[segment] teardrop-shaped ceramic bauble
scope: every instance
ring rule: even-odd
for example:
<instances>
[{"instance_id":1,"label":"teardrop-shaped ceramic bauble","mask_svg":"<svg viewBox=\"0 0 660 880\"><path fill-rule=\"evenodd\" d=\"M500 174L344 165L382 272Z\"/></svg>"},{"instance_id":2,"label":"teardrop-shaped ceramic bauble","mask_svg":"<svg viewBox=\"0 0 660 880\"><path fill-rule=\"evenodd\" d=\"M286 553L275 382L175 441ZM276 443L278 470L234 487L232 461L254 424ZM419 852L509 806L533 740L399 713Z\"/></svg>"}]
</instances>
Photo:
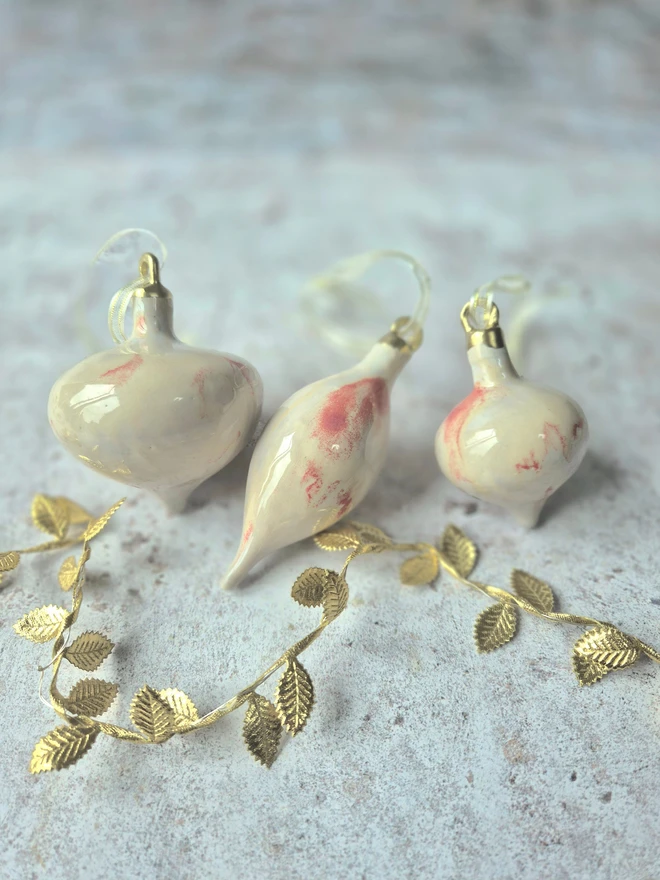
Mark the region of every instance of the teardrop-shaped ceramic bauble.
<instances>
[{"instance_id":1,"label":"teardrop-shaped ceramic bauble","mask_svg":"<svg viewBox=\"0 0 660 880\"><path fill-rule=\"evenodd\" d=\"M274 415L255 446L248 475L242 539L236 556L223 581L223 588L237 586L257 563L271 552L309 537L333 525L363 500L383 468L387 453L390 429L390 393L393 383L421 341L421 329L410 345L396 333L409 319L399 319L390 332L353 368L306 386L288 399Z\"/></svg>"},{"instance_id":2,"label":"teardrop-shaped ceramic bauble","mask_svg":"<svg viewBox=\"0 0 660 880\"><path fill-rule=\"evenodd\" d=\"M126 484L152 491L175 513L183 509L192 490L230 462L251 439L260 416L262 401L262 384L258 373L248 362L236 356L187 346L175 337L172 324L172 301L170 293L159 283L157 258L145 253L139 264L144 286L134 291L133 335L117 347L92 355L66 372L51 389L48 408L51 427L63 446L83 463L102 474Z\"/></svg>"},{"instance_id":3,"label":"teardrop-shaped ceramic bauble","mask_svg":"<svg viewBox=\"0 0 660 880\"><path fill-rule=\"evenodd\" d=\"M528 382L517 373L509 357L498 322L499 316L495 306L487 328L483 330L474 329L468 322L467 305L462 316L468 339L468 357L472 368L474 388L470 395L452 410L438 430L435 445L436 456L443 474L455 485L471 496L491 502L509 510L522 525L530 528L536 525L545 501L576 472L586 452L588 429L584 413L578 404L564 393Z\"/></svg>"}]
</instances>

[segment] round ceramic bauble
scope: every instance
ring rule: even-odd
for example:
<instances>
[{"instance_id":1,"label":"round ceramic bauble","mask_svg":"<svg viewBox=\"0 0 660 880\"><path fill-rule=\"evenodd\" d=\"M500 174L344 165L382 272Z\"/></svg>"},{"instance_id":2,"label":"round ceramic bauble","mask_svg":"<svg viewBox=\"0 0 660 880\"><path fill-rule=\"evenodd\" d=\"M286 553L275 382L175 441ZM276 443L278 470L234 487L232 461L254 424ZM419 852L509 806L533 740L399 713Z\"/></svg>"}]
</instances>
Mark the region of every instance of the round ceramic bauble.
<instances>
[{"instance_id":1,"label":"round ceramic bauble","mask_svg":"<svg viewBox=\"0 0 660 880\"><path fill-rule=\"evenodd\" d=\"M146 253L139 262L143 286L133 291L133 330L127 341L113 348L93 355L67 371L52 387L48 407L49 418L53 431L65 448L88 467L117 481L154 492L173 513L183 509L191 492L203 481L226 466L251 440L262 409L262 382L255 368L237 356L191 347L177 339L172 328L172 294L160 284L157 259Z\"/></svg>"},{"instance_id":2,"label":"round ceramic bauble","mask_svg":"<svg viewBox=\"0 0 660 880\"><path fill-rule=\"evenodd\" d=\"M545 502L576 471L586 452L588 428L584 412L576 402L561 392L527 381L518 374L510 360L499 325L499 316L495 306L486 328L480 330L469 325L467 305L461 314L468 339L468 357L472 368L474 388L470 395L451 411L438 430L435 443L436 456L442 473L455 485L469 495L505 507L525 527L535 527Z\"/></svg>"}]
</instances>

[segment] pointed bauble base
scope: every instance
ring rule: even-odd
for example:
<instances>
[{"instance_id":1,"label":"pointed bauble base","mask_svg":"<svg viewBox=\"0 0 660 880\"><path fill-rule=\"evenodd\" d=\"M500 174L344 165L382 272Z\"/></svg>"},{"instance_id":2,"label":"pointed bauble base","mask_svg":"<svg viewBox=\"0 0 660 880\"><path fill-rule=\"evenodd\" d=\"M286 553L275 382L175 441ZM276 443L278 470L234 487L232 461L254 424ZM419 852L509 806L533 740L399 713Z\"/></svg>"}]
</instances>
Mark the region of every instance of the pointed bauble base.
<instances>
[{"instance_id":1,"label":"pointed bauble base","mask_svg":"<svg viewBox=\"0 0 660 880\"><path fill-rule=\"evenodd\" d=\"M529 529L534 528L538 523L541 513L546 502L546 498L538 502L524 503L511 505L506 508L509 512L522 527Z\"/></svg>"},{"instance_id":2,"label":"pointed bauble base","mask_svg":"<svg viewBox=\"0 0 660 880\"><path fill-rule=\"evenodd\" d=\"M189 499L193 491L201 484L198 480L195 482L173 487L161 488L150 492L163 503L169 515L177 515L183 512L187 507Z\"/></svg>"}]
</instances>

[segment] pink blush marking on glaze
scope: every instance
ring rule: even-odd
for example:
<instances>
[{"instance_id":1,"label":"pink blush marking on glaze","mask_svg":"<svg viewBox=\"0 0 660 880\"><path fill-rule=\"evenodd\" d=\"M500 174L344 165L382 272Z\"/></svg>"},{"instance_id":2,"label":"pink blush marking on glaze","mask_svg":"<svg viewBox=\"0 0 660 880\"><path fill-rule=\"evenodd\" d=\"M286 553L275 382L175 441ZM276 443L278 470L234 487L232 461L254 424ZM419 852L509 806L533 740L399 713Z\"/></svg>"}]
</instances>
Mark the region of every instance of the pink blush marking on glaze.
<instances>
[{"instance_id":1,"label":"pink blush marking on glaze","mask_svg":"<svg viewBox=\"0 0 660 880\"><path fill-rule=\"evenodd\" d=\"M525 457L522 461L516 464L515 468L517 472L533 470L538 472L542 467L535 455L534 451L531 451L529 455Z\"/></svg>"},{"instance_id":2,"label":"pink blush marking on glaze","mask_svg":"<svg viewBox=\"0 0 660 880\"><path fill-rule=\"evenodd\" d=\"M146 321L144 315L140 315L137 319L135 326L135 330L137 334L141 336L145 336L147 331L146 328Z\"/></svg>"},{"instance_id":3,"label":"pink blush marking on glaze","mask_svg":"<svg viewBox=\"0 0 660 880\"><path fill-rule=\"evenodd\" d=\"M205 380L210 374L210 369L206 368L200 368L195 374L192 381L192 385L196 387L201 399L202 405L200 415L202 419L207 415L206 408L206 401L204 393Z\"/></svg>"},{"instance_id":4,"label":"pink blush marking on glaze","mask_svg":"<svg viewBox=\"0 0 660 880\"><path fill-rule=\"evenodd\" d=\"M336 493L336 502L338 509L335 522L346 514L353 504L352 493L347 489L339 489L341 484L339 480L335 480L327 486L325 490L321 496L315 499L309 497L309 486L308 489L308 497L309 501L315 508L319 508L323 505ZM319 476L319 484L318 489L314 488L316 492L320 491L322 487L322 483Z\"/></svg>"},{"instance_id":5,"label":"pink blush marking on glaze","mask_svg":"<svg viewBox=\"0 0 660 880\"><path fill-rule=\"evenodd\" d=\"M324 406L319 414L315 436L321 436L328 439L334 439L348 428L349 414L354 410L357 394L356 386L353 384L344 386L330 393Z\"/></svg>"},{"instance_id":6,"label":"pink blush marking on glaze","mask_svg":"<svg viewBox=\"0 0 660 880\"><path fill-rule=\"evenodd\" d=\"M100 375L100 379L108 379L116 386L120 387L126 384L143 362L142 356L136 354L130 360L119 366L111 369Z\"/></svg>"},{"instance_id":7,"label":"pink blush marking on glaze","mask_svg":"<svg viewBox=\"0 0 660 880\"><path fill-rule=\"evenodd\" d=\"M242 374L248 384L252 385L251 377L249 369L246 364L239 361L234 360L230 358L227 358L228 362Z\"/></svg>"},{"instance_id":8,"label":"pink blush marking on glaze","mask_svg":"<svg viewBox=\"0 0 660 880\"><path fill-rule=\"evenodd\" d=\"M389 393L387 383L381 378L375 378L361 381L358 385L365 383L369 384L372 398L377 414L385 414L389 408Z\"/></svg>"},{"instance_id":9,"label":"pink blush marking on glaze","mask_svg":"<svg viewBox=\"0 0 660 880\"><path fill-rule=\"evenodd\" d=\"M203 397L204 393L204 383L206 378L210 373L210 369L206 368L200 368L195 374L193 378L192 384L196 386L201 397Z\"/></svg>"},{"instance_id":10,"label":"pink blush marking on glaze","mask_svg":"<svg viewBox=\"0 0 660 880\"><path fill-rule=\"evenodd\" d=\"M244 547L252 536L254 528L252 523L249 523L242 537L241 543L241 547Z\"/></svg>"},{"instance_id":11,"label":"pink blush marking on glaze","mask_svg":"<svg viewBox=\"0 0 660 880\"><path fill-rule=\"evenodd\" d=\"M348 511L352 504L352 497L351 493L347 490L342 490L338 495L337 500L340 506L339 513L340 518L344 516Z\"/></svg>"},{"instance_id":12,"label":"pink blush marking on glaze","mask_svg":"<svg viewBox=\"0 0 660 880\"><path fill-rule=\"evenodd\" d=\"M558 425L547 422L543 424L543 432L545 451L546 457L552 449L560 449L564 458L569 461L569 445L567 440L560 431Z\"/></svg>"},{"instance_id":13,"label":"pink blush marking on glaze","mask_svg":"<svg viewBox=\"0 0 660 880\"><path fill-rule=\"evenodd\" d=\"M310 460L302 477L301 481L301 485L305 486L305 491L309 505L313 503L314 498L321 490L323 486L322 473L320 469L314 462Z\"/></svg>"},{"instance_id":14,"label":"pink blush marking on glaze","mask_svg":"<svg viewBox=\"0 0 660 880\"><path fill-rule=\"evenodd\" d=\"M570 445L568 439L562 434L558 425L549 422L545 422L541 434L544 444L543 461L547 457L551 449L561 451L564 458L568 461L570 456ZM516 471L528 470L533 469L536 471L540 470L542 466L537 460L533 451L522 462L515 465ZM584 424L583 420L581 419L573 425L571 435L573 440L577 440Z\"/></svg>"},{"instance_id":15,"label":"pink blush marking on glaze","mask_svg":"<svg viewBox=\"0 0 660 880\"><path fill-rule=\"evenodd\" d=\"M253 385L251 372L249 367L245 364L227 357L228 361L234 369L238 370L245 380L249 388L253 398L255 397L255 390Z\"/></svg>"},{"instance_id":16,"label":"pink blush marking on glaze","mask_svg":"<svg viewBox=\"0 0 660 880\"><path fill-rule=\"evenodd\" d=\"M455 479L465 482L471 482L462 471L463 456L461 446L461 437L464 427L476 408L482 404L486 398L487 390L481 386L476 385L470 394L450 412L445 422L443 436L449 451L449 465L451 472Z\"/></svg>"},{"instance_id":17,"label":"pink blush marking on glaze","mask_svg":"<svg viewBox=\"0 0 660 880\"><path fill-rule=\"evenodd\" d=\"M318 415L312 437L319 439L320 448L333 459L349 458L357 444L358 446L371 427L377 414L381 415L387 412L389 405L389 396L386 382L381 378L367 378L341 387L329 393Z\"/></svg>"},{"instance_id":18,"label":"pink blush marking on glaze","mask_svg":"<svg viewBox=\"0 0 660 880\"><path fill-rule=\"evenodd\" d=\"M340 480L335 480L327 486L323 495L316 500L314 506L318 508L336 491L340 484Z\"/></svg>"}]
</instances>

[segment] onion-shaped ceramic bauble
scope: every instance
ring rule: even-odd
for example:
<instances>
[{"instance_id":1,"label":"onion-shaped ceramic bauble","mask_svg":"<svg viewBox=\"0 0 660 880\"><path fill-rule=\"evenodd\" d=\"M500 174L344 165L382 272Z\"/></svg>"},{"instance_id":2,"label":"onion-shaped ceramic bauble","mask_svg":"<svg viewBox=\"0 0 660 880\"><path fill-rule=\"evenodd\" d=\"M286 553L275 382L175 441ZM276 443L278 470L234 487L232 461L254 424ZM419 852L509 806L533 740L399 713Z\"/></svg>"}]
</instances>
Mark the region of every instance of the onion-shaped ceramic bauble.
<instances>
[{"instance_id":1,"label":"onion-shaped ceramic bauble","mask_svg":"<svg viewBox=\"0 0 660 880\"><path fill-rule=\"evenodd\" d=\"M499 312L492 303L483 329L471 324L471 303L467 303L461 315L468 342L468 358L473 371L474 388L470 395L449 414L437 432L435 448L440 469L452 483L470 495L497 504L510 511L521 524L527 527L535 526L546 500L576 471L586 452L588 429L584 413L577 403L561 392L536 385L519 376L510 360L499 324Z\"/></svg>"},{"instance_id":2,"label":"onion-shaped ceramic bauble","mask_svg":"<svg viewBox=\"0 0 660 880\"><path fill-rule=\"evenodd\" d=\"M120 482L154 492L173 513L182 510L191 492L203 481L224 467L244 448L254 433L262 407L262 383L256 370L241 357L195 348L178 341L172 328L172 295L160 283L157 259L146 253L140 260L141 286L133 289L133 330L131 336L119 346L93 355L66 372L53 386L48 406L51 426L63 446L87 466Z\"/></svg>"},{"instance_id":3,"label":"onion-shaped ceramic bauble","mask_svg":"<svg viewBox=\"0 0 660 880\"><path fill-rule=\"evenodd\" d=\"M223 582L225 588L236 586L257 562L272 552L328 528L350 512L368 493L385 464L390 430L390 391L395 380L421 342L421 329L417 328L412 339L406 341L398 332L411 325L410 319L400 319L354 368L306 386L287 400L275 414L256 444L249 469L241 544Z\"/></svg>"}]
</instances>

